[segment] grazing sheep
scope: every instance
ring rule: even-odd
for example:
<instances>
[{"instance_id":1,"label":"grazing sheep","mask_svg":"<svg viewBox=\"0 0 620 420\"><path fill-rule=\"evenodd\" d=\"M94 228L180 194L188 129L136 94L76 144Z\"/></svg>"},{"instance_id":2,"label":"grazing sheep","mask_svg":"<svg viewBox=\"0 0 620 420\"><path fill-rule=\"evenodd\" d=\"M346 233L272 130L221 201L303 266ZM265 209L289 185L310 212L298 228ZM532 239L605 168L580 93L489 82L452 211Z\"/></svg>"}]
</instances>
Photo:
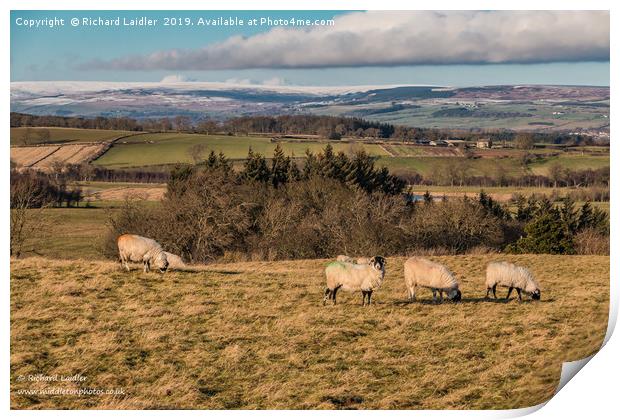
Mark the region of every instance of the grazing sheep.
<instances>
[{"instance_id":1,"label":"grazing sheep","mask_svg":"<svg viewBox=\"0 0 620 420\"><path fill-rule=\"evenodd\" d=\"M346 255L338 255L336 259L337 262L355 263L357 263L356 262L355 258L350 257Z\"/></svg>"},{"instance_id":2,"label":"grazing sheep","mask_svg":"<svg viewBox=\"0 0 620 420\"><path fill-rule=\"evenodd\" d=\"M453 274L443 265L421 258L413 257L404 262L404 273L405 283L409 293L409 297L410 301L415 301L416 297L416 289L418 286L431 289L433 293L433 301L436 302L436 294L438 291L442 302L444 291L453 302L457 302L461 300L461 294L458 283Z\"/></svg>"},{"instance_id":3,"label":"grazing sheep","mask_svg":"<svg viewBox=\"0 0 620 420\"><path fill-rule=\"evenodd\" d=\"M166 258L169 264L168 269L182 270L186 268L186 264L185 264L180 256L165 251Z\"/></svg>"},{"instance_id":4,"label":"grazing sheep","mask_svg":"<svg viewBox=\"0 0 620 420\"><path fill-rule=\"evenodd\" d=\"M336 261L341 262L345 262L355 264L370 264L371 262L371 258L363 257L356 258L347 256L345 255L338 255L336 259Z\"/></svg>"},{"instance_id":5,"label":"grazing sheep","mask_svg":"<svg viewBox=\"0 0 620 420\"><path fill-rule=\"evenodd\" d=\"M500 286L509 288L506 300L508 300L513 289L517 290L518 295L520 302L522 299L521 291L531 296L532 300L541 300L540 287L529 270L523 267L507 262L492 262L488 264L486 274L486 283L487 289L486 298L488 298L491 290L495 299L497 299L496 292L496 286Z\"/></svg>"},{"instance_id":6,"label":"grazing sheep","mask_svg":"<svg viewBox=\"0 0 620 420\"><path fill-rule=\"evenodd\" d=\"M143 237L138 235L129 234L125 234L118 237L117 242L121 263L125 267L127 271L131 271L128 262L142 262L144 265L144 273L149 272L151 265L156 266L163 274L167 269L169 264L165 253L160 245L152 239Z\"/></svg>"},{"instance_id":7,"label":"grazing sheep","mask_svg":"<svg viewBox=\"0 0 620 420\"><path fill-rule=\"evenodd\" d=\"M380 256L376 256L370 259L370 264L355 264L348 262L337 261L329 264L325 269L327 287L324 294L323 305L330 298L335 306L336 302L336 294L341 288L346 291L362 291L362 306L366 305L366 296L367 298L367 304L371 305L371 297L373 290L379 288L382 282L385 274L385 259Z\"/></svg>"}]
</instances>

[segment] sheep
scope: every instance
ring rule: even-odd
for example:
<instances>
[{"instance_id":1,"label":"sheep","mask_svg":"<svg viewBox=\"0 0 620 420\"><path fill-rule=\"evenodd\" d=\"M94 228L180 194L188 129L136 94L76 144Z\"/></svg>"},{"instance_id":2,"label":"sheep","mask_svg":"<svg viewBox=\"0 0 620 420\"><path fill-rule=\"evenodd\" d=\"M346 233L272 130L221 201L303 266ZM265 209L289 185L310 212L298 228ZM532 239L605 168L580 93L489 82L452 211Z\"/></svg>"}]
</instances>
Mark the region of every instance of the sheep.
<instances>
[{"instance_id":1,"label":"sheep","mask_svg":"<svg viewBox=\"0 0 620 420\"><path fill-rule=\"evenodd\" d=\"M169 252L165 251L166 258L169 264L169 269L182 270L186 268L186 264L185 264L180 256L173 254Z\"/></svg>"},{"instance_id":2,"label":"sheep","mask_svg":"<svg viewBox=\"0 0 620 420\"><path fill-rule=\"evenodd\" d=\"M443 265L422 258L412 257L407 260L404 264L404 273L405 283L409 293L409 301L415 301L416 297L416 289L418 286L431 289L433 293L433 302L436 302L436 295L438 291L442 302L444 291L453 302L457 302L461 300L461 294L458 283L453 274Z\"/></svg>"},{"instance_id":3,"label":"sheep","mask_svg":"<svg viewBox=\"0 0 620 420\"><path fill-rule=\"evenodd\" d=\"M128 262L142 262L144 265L144 272L146 273L150 270L150 266L155 265L163 274L167 269L169 264L165 253L162 248L155 240L137 235L129 234L123 234L117 238L117 246L118 246L121 265L125 267L127 271L131 271Z\"/></svg>"},{"instance_id":4,"label":"sheep","mask_svg":"<svg viewBox=\"0 0 620 420\"><path fill-rule=\"evenodd\" d=\"M338 255L336 259L336 261L341 262L346 262L354 264L370 264L371 262L371 258L363 257L356 258L347 256L348 255Z\"/></svg>"},{"instance_id":5,"label":"sheep","mask_svg":"<svg viewBox=\"0 0 620 420\"><path fill-rule=\"evenodd\" d=\"M488 298L491 290L495 299L497 299L496 292L496 286L500 286L509 288L506 300L508 300L511 294L513 289L517 290L519 301L522 301L522 291L531 296L532 300L540 300L541 296L539 285L529 270L524 267L518 266L514 264L506 262L492 262L488 264L486 274L486 285L487 289L486 298Z\"/></svg>"},{"instance_id":6,"label":"sheep","mask_svg":"<svg viewBox=\"0 0 620 420\"><path fill-rule=\"evenodd\" d=\"M338 255L336 259L337 262L355 263L356 261L355 259L346 255Z\"/></svg>"},{"instance_id":7,"label":"sheep","mask_svg":"<svg viewBox=\"0 0 620 420\"><path fill-rule=\"evenodd\" d=\"M370 264L355 264L348 262L337 261L329 264L325 270L327 286L325 290L323 302L324 305L329 298L336 305L336 294L341 288L346 291L362 291L362 306L366 306L366 296L367 298L367 304L371 305L371 297L373 290L379 288L384 278L386 261L382 256L376 256L370 259Z\"/></svg>"}]
</instances>

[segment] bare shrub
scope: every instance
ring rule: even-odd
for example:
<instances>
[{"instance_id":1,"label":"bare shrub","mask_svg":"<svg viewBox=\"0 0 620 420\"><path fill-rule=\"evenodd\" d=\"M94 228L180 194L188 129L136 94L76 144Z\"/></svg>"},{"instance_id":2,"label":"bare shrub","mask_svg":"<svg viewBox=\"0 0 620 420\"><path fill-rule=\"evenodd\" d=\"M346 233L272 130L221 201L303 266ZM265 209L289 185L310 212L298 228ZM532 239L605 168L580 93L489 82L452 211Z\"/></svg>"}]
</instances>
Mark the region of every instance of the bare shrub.
<instances>
[{"instance_id":1,"label":"bare shrub","mask_svg":"<svg viewBox=\"0 0 620 420\"><path fill-rule=\"evenodd\" d=\"M423 248L441 247L454 250L460 253L478 245L498 246L504 242L504 236L500 222L496 217L490 216L479 203L467 198L456 200L451 200L440 203L430 203L417 205L409 227L413 240L412 247Z\"/></svg>"},{"instance_id":2,"label":"bare shrub","mask_svg":"<svg viewBox=\"0 0 620 420\"><path fill-rule=\"evenodd\" d=\"M574 238L575 250L577 254L586 255L610 255L610 240L609 236L601 234L598 230L589 228L577 233Z\"/></svg>"}]
</instances>

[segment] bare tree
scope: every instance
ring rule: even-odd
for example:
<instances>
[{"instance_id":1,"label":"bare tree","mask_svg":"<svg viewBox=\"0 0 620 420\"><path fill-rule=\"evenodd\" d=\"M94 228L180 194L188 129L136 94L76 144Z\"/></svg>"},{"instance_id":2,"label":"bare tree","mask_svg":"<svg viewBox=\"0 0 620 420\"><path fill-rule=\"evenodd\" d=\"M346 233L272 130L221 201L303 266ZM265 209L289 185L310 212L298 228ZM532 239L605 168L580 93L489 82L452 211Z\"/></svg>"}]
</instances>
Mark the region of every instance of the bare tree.
<instances>
[{"instance_id":1,"label":"bare tree","mask_svg":"<svg viewBox=\"0 0 620 420\"><path fill-rule=\"evenodd\" d=\"M26 251L34 251L34 247L27 249L32 239L36 236L40 235L47 225L48 221L44 210L47 206L46 201L45 192L37 187L35 181L31 178L27 178L23 181L12 185L11 198L10 221L10 255L19 258Z\"/></svg>"},{"instance_id":2,"label":"bare tree","mask_svg":"<svg viewBox=\"0 0 620 420\"><path fill-rule=\"evenodd\" d=\"M534 140L531 134L527 133L521 133L516 136L515 140L515 144L516 148L525 150L529 150L534 148Z\"/></svg>"},{"instance_id":3,"label":"bare tree","mask_svg":"<svg viewBox=\"0 0 620 420\"><path fill-rule=\"evenodd\" d=\"M33 138L33 131L32 129L28 127L29 128L24 129L20 137L20 143L23 145L30 145Z\"/></svg>"},{"instance_id":4,"label":"bare tree","mask_svg":"<svg viewBox=\"0 0 620 420\"><path fill-rule=\"evenodd\" d=\"M45 128L37 130L37 134L39 141L39 143L43 143L44 144L50 142L51 138L51 134L49 129Z\"/></svg>"},{"instance_id":5,"label":"bare tree","mask_svg":"<svg viewBox=\"0 0 620 420\"><path fill-rule=\"evenodd\" d=\"M190 147L187 151L188 154L195 164L196 164L200 162L207 149L207 145L205 144L199 143Z\"/></svg>"}]
</instances>

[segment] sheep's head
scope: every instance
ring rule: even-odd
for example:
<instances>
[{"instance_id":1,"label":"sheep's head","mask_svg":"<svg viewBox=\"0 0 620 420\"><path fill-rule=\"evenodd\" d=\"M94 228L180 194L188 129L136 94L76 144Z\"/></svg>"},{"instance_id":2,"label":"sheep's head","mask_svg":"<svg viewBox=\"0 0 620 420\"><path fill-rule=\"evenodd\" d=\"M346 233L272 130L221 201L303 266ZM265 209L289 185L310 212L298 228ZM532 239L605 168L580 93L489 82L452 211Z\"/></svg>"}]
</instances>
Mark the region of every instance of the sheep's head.
<instances>
[{"instance_id":1,"label":"sheep's head","mask_svg":"<svg viewBox=\"0 0 620 420\"><path fill-rule=\"evenodd\" d=\"M534 300L540 300L541 296L540 290L538 289L537 289L531 294L531 298Z\"/></svg>"},{"instance_id":2,"label":"sheep's head","mask_svg":"<svg viewBox=\"0 0 620 420\"><path fill-rule=\"evenodd\" d=\"M461 299L462 295L460 290L458 289L456 289L453 295L453 296L450 297L452 301L453 302L457 302L461 301Z\"/></svg>"},{"instance_id":3,"label":"sheep's head","mask_svg":"<svg viewBox=\"0 0 620 420\"><path fill-rule=\"evenodd\" d=\"M371 266L380 271L383 271L385 267L386 263L386 261L384 257L378 256L374 256L376 257L371 258L370 263Z\"/></svg>"},{"instance_id":4,"label":"sheep's head","mask_svg":"<svg viewBox=\"0 0 620 420\"><path fill-rule=\"evenodd\" d=\"M166 254L164 252L160 252L156 257L154 262L155 262L156 267L160 270L161 273L165 273L169 265L169 263L167 260Z\"/></svg>"}]
</instances>

